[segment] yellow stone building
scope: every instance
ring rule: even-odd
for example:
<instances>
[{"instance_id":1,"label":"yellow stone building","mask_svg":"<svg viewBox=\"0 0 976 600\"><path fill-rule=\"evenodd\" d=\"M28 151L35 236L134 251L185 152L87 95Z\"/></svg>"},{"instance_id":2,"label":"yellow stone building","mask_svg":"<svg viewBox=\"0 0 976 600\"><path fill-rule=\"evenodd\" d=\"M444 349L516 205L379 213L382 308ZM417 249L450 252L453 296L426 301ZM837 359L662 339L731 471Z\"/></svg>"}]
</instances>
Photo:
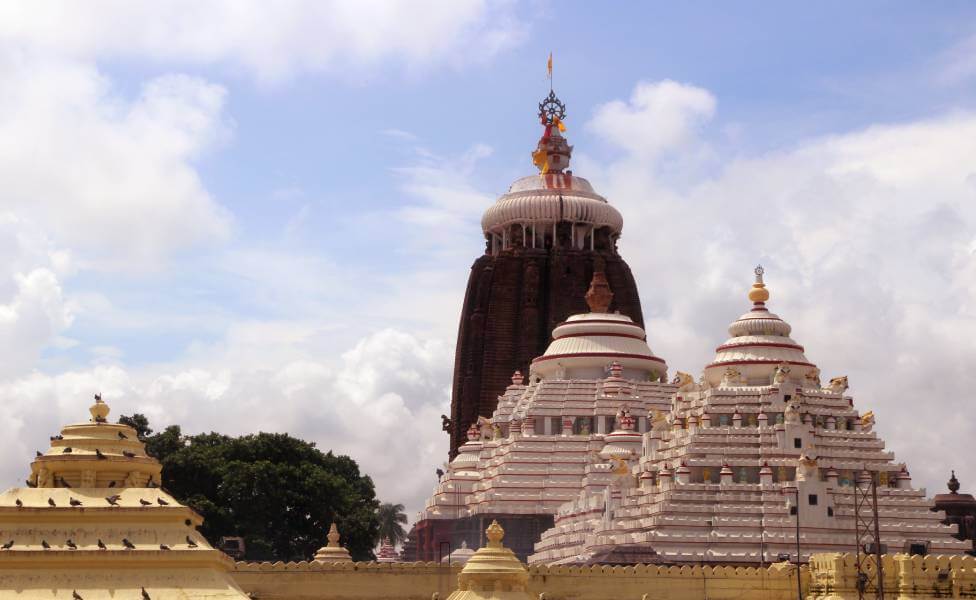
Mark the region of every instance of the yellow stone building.
<instances>
[{"instance_id":1,"label":"yellow stone building","mask_svg":"<svg viewBox=\"0 0 976 600\"><path fill-rule=\"evenodd\" d=\"M0 599L137 600L203 599L216 600L248 598L230 575L234 561L209 545L196 528L202 524L202 517L159 488L161 464L148 455L132 427L108 422L109 406L96 396L89 422L69 425L51 439L51 447L33 461L27 487L7 490L0 497Z\"/></svg>"}]
</instances>

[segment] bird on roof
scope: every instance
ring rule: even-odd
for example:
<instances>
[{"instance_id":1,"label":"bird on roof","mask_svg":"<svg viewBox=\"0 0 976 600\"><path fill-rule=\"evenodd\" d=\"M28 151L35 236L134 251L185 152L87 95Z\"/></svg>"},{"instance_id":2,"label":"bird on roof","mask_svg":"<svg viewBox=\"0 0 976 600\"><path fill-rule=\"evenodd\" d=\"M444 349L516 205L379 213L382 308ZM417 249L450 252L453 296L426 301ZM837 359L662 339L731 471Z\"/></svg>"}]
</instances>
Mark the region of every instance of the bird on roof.
<instances>
[{"instance_id":1,"label":"bird on roof","mask_svg":"<svg viewBox=\"0 0 976 600\"><path fill-rule=\"evenodd\" d=\"M73 452L73 448L71 447L64 447L62 452L66 454L68 453L72 453Z\"/></svg>"},{"instance_id":2,"label":"bird on roof","mask_svg":"<svg viewBox=\"0 0 976 600\"><path fill-rule=\"evenodd\" d=\"M25 480L25 482L28 488L36 488L36 484L28 479L29 480Z\"/></svg>"},{"instance_id":3,"label":"bird on roof","mask_svg":"<svg viewBox=\"0 0 976 600\"><path fill-rule=\"evenodd\" d=\"M148 506L152 504L150 501L140 498L139 501L142 506Z\"/></svg>"},{"instance_id":4,"label":"bird on roof","mask_svg":"<svg viewBox=\"0 0 976 600\"><path fill-rule=\"evenodd\" d=\"M116 494L116 495L109 496L104 499L111 505L114 506L118 506L118 501L121 497L122 496Z\"/></svg>"},{"instance_id":5,"label":"bird on roof","mask_svg":"<svg viewBox=\"0 0 976 600\"><path fill-rule=\"evenodd\" d=\"M142 595L142 600L151 600L150 596L144 587L141 589Z\"/></svg>"},{"instance_id":6,"label":"bird on roof","mask_svg":"<svg viewBox=\"0 0 976 600\"><path fill-rule=\"evenodd\" d=\"M198 545L194 542L190 536L186 536L186 540L187 544L190 548L196 548L197 546Z\"/></svg>"},{"instance_id":7,"label":"bird on roof","mask_svg":"<svg viewBox=\"0 0 976 600\"><path fill-rule=\"evenodd\" d=\"M73 600L83 600L83 597L75 591L73 589L72 596Z\"/></svg>"},{"instance_id":8,"label":"bird on roof","mask_svg":"<svg viewBox=\"0 0 976 600\"><path fill-rule=\"evenodd\" d=\"M4 550L8 550L12 548L14 544L14 540L11 540L1 546L0 545L0 549Z\"/></svg>"},{"instance_id":9,"label":"bird on roof","mask_svg":"<svg viewBox=\"0 0 976 600\"><path fill-rule=\"evenodd\" d=\"M101 539L97 539L97 547L101 550L106 550L107 548L106 546Z\"/></svg>"},{"instance_id":10,"label":"bird on roof","mask_svg":"<svg viewBox=\"0 0 976 600\"><path fill-rule=\"evenodd\" d=\"M111 480L108 486L109 488L113 488L116 486L117 482L113 480L112 482Z\"/></svg>"},{"instance_id":11,"label":"bird on roof","mask_svg":"<svg viewBox=\"0 0 976 600\"><path fill-rule=\"evenodd\" d=\"M127 538L123 538L122 541L122 545L127 549L135 549L135 547Z\"/></svg>"},{"instance_id":12,"label":"bird on roof","mask_svg":"<svg viewBox=\"0 0 976 600\"><path fill-rule=\"evenodd\" d=\"M17 507L23 507L23 502L18 498L14 500Z\"/></svg>"},{"instance_id":13,"label":"bird on roof","mask_svg":"<svg viewBox=\"0 0 976 600\"><path fill-rule=\"evenodd\" d=\"M157 503L162 506L168 506L169 504L168 502L161 498L157 498Z\"/></svg>"},{"instance_id":14,"label":"bird on roof","mask_svg":"<svg viewBox=\"0 0 976 600\"><path fill-rule=\"evenodd\" d=\"M50 440L52 441L61 440L65 439L63 437L63 435L58 434L60 435L50 436Z\"/></svg>"},{"instance_id":15,"label":"bird on roof","mask_svg":"<svg viewBox=\"0 0 976 600\"><path fill-rule=\"evenodd\" d=\"M77 545L70 539L69 538L66 542L66 546L73 550L77 549Z\"/></svg>"},{"instance_id":16,"label":"bird on roof","mask_svg":"<svg viewBox=\"0 0 976 600\"><path fill-rule=\"evenodd\" d=\"M43 453L39 451L35 451L36 457L40 457L43 456Z\"/></svg>"},{"instance_id":17,"label":"bird on roof","mask_svg":"<svg viewBox=\"0 0 976 600\"><path fill-rule=\"evenodd\" d=\"M100 450L96 448L95 450L96 456L99 460L103 460L107 459L107 455L106 457Z\"/></svg>"},{"instance_id":18,"label":"bird on roof","mask_svg":"<svg viewBox=\"0 0 976 600\"><path fill-rule=\"evenodd\" d=\"M164 544L160 544L160 550L165 550L163 551L171 550L171 549L168 545Z\"/></svg>"},{"instance_id":19,"label":"bird on roof","mask_svg":"<svg viewBox=\"0 0 976 600\"><path fill-rule=\"evenodd\" d=\"M82 506L82 502L81 501L74 498L69 498L69 504L72 506Z\"/></svg>"},{"instance_id":20,"label":"bird on roof","mask_svg":"<svg viewBox=\"0 0 976 600\"><path fill-rule=\"evenodd\" d=\"M122 431L118 431L117 434L119 439L121 440L125 440L129 439Z\"/></svg>"},{"instance_id":21,"label":"bird on roof","mask_svg":"<svg viewBox=\"0 0 976 600\"><path fill-rule=\"evenodd\" d=\"M123 456L127 457L128 458L133 458L136 456L135 453L128 451L122 451Z\"/></svg>"},{"instance_id":22,"label":"bird on roof","mask_svg":"<svg viewBox=\"0 0 976 600\"><path fill-rule=\"evenodd\" d=\"M50 545L44 540L42 538L41 545L45 550L50 549Z\"/></svg>"},{"instance_id":23,"label":"bird on roof","mask_svg":"<svg viewBox=\"0 0 976 600\"><path fill-rule=\"evenodd\" d=\"M49 506L54 507L56 507L57 506L53 498L49 497L47 501Z\"/></svg>"}]
</instances>

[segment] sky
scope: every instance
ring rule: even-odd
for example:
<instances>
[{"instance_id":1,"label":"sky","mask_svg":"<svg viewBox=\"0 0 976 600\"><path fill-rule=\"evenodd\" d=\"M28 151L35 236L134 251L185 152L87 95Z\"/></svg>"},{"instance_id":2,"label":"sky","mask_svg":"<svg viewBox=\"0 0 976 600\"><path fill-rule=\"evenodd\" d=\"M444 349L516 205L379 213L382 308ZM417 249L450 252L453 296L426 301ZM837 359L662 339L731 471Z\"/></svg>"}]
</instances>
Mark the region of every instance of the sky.
<instances>
[{"instance_id":1,"label":"sky","mask_svg":"<svg viewBox=\"0 0 976 600\"><path fill-rule=\"evenodd\" d=\"M965 489L976 490L972 404L976 387L976 4L960 2L642 3L436 1L128 1L58 2L0 3L0 438L0 487L22 483L30 460L64 424L86 420L93 393L101 392L116 416L142 411L156 429L177 423L188 433L287 432L354 458L375 481L380 500L404 503L412 516L433 488L449 444L438 415L448 412L456 328L469 267L484 247L479 216L514 179L533 172L530 154L540 134L535 106L548 91L545 58L554 52L554 89L566 104L574 173L587 178L625 217L620 250L637 277L651 348L674 369L698 374L727 335L727 324L746 311L753 266L764 264L771 309L793 325L793 335L827 378L848 374L857 408L875 411L878 431L919 484L938 494L954 468Z\"/></svg>"}]
</instances>

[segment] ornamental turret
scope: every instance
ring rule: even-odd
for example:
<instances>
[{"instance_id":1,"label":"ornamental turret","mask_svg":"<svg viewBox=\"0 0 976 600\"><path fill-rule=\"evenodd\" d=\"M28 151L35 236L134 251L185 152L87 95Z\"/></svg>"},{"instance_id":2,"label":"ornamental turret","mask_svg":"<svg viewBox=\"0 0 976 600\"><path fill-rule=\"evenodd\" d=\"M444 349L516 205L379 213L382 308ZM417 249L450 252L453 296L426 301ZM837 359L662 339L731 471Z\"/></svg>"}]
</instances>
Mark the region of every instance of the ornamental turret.
<instances>
[{"instance_id":1,"label":"ornamental turret","mask_svg":"<svg viewBox=\"0 0 976 600\"><path fill-rule=\"evenodd\" d=\"M767 308L766 303L770 297L770 293L763 280L764 270L761 265L755 268L755 281L748 293L748 298L752 303L752 309L734 321L728 328L730 338L717 348L715 358L705 369L704 376L710 384L728 386L766 384L774 378L799 382L811 381L820 374L815 365L806 358L803 347L790 338L791 326Z\"/></svg>"},{"instance_id":2,"label":"ornamental turret","mask_svg":"<svg viewBox=\"0 0 976 600\"><path fill-rule=\"evenodd\" d=\"M158 486L161 481L161 464L155 459L147 455L144 444L139 440L136 430L127 425L106 422L111 408L96 394L95 401L89 409L91 417L89 422L64 426L58 435L51 437L49 449L36 457L32 463L28 481L31 486L41 488L125 488Z\"/></svg>"}]
</instances>

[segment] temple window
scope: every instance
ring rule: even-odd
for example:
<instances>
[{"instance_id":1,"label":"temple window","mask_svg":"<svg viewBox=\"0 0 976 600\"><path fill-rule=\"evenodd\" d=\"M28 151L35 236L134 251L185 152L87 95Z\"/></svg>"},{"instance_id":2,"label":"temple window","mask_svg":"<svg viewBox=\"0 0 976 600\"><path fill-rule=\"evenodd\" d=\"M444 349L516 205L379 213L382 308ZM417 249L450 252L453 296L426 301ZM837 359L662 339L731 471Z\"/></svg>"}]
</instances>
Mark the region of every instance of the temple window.
<instances>
[{"instance_id":1,"label":"temple window","mask_svg":"<svg viewBox=\"0 0 976 600\"><path fill-rule=\"evenodd\" d=\"M563 427L562 424L562 417L551 417L551 431L553 435L561 435Z\"/></svg>"},{"instance_id":2,"label":"temple window","mask_svg":"<svg viewBox=\"0 0 976 600\"><path fill-rule=\"evenodd\" d=\"M796 449L802 448L802 439L800 438L794 438L794 448L798 448Z\"/></svg>"},{"instance_id":3,"label":"temple window","mask_svg":"<svg viewBox=\"0 0 976 600\"><path fill-rule=\"evenodd\" d=\"M818 498L817 494L809 494L808 497L808 504L811 506L816 506L818 503Z\"/></svg>"}]
</instances>

